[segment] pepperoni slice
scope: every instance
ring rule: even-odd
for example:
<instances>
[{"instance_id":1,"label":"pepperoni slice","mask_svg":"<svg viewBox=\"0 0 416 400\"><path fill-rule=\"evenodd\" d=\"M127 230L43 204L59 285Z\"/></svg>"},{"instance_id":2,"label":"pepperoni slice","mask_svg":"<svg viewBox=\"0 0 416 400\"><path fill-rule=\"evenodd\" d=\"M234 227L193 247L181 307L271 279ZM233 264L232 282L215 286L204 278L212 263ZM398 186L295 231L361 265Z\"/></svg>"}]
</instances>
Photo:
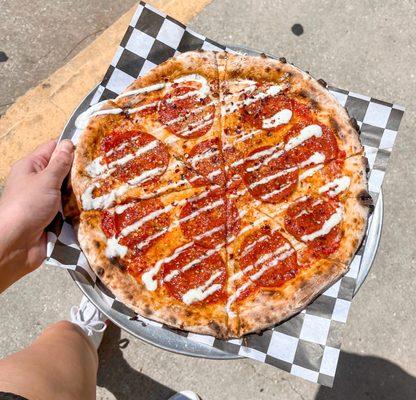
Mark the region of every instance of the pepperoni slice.
<instances>
[{"instance_id":1,"label":"pepperoni slice","mask_svg":"<svg viewBox=\"0 0 416 400\"><path fill-rule=\"evenodd\" d=\"M296 253L289 242L279 232L272 232L269 226L265 226L256 230L244 238L238 252L239 262L240 268L247 277L258 285L265 287L276 287L280 286L285 282L295 277L298 270L297 258Z\"/></svg>"},{"instance_id":2,"label":"pepperoni slice","mask_svg":"<svg viewBox=\"0 0 416 400\"><path fill-rule=\"evenodd\" d=\"M319 137L313 136L306 140L302 143L291 149L287 153L287 166L295 166L308 161L314 154L318 153L323 154L325 162L327 162L342 156L341 152L340 152L336 138L332 130L318 123L322 130L322 135ZM307 122L302 122L298 124L293 128L290 131L285 138L286 143L292 138L300 135L301 130L314 123L309 121Z\"/></svg>"},{"instance_id":3,"label":"pepperoni slice","mask_svg":"<svg viewBox=\"0 0 416 400\"><path fill-rule=\"evenodd\" d=\"M337 202L321 198L314 198L310 197L303 201L299 201L292 204L287 210L284 222L286 230L297 239L302 240L303 235L309 235L320 230L328 219L336 212L337 206ZM313 240L307 242L310 250L314 255L328 256L338 249L341 238L341 230L338 224L325 235L319 236Z\"/></svg>"},{"instance_id":4,"label":"pepperoni slice","mask_svg":"<svg viewBox=\"0 0 416 400\"><path fill-rule=\"evenodd\" d=\"M226 208L226 203L221 190L205 192L203 195L196 196L188 200L186 204L182 209L180 215L180 226L182 231L187 238L196 242L205 247L211 248L225 242Z\"/></svg>"},{"instance_id":5,"label":"pepperoni slice","mask_svg":"<svg viewBox=\"0 0 416 400\"><path fill-rule=\"evenodd\" d=\"M168 166L170 156L165 145L153 136L145 132L135 131L119 132L115 131L103 139L102 149L105 153L103 157L106 166L101 174L107 178L101 182L100 189L96 190L95 195L99 194L96 192L104 193L111 189L115 180L123 182L130 181L131 184L136 186L150 183L165 173Z\"/></svg>"},{"instance_id":6,"label":"pepperoni slice","mask_svg":"<svg viewBox=\"0 0 416 400\"><path fill-rule=\"evenodd\" d=\"M280 202L292 194L296 187L298 180L298 169L295 167L288 168L286 157L277 150L273 151L273 147L262 147L249 154L245 163L245 171L243 177L244 182L250 193L257 199L265 202L276 203Z\"/></svg>"},{"instance_id":7,"label":"pepperoni slice","mask_svg":"<svg viewBox=\"0 0 416 400\"><path fill-rule=\"evenodd\" d=\"M193 304L210 303L225 301L226 295L225 285L226 283L226 267L224 261L218 253L208 253L206 248L194 244L194 245L180 252L178 256L163 265L163 275L165 282L165 286L170 294L177 299L183 301L183 297L189 290L199 288L203 291L212 289L212 285L221 285L221 287L200 301L193 302ZM173 278L169 279L171 275L175 275Z\"/></svg>"},{"instance_id":8,"label":"pepperoni slice","mask_svg":"<svg viewBox=\"0 0 416 400\"><path fill-rule=\"evenodd\" d=\"M201 178L197 180L192 180L192 172L187 173L186 177L191 183L195 187L213 183L221 186L225 186L225 175L222 169L223 164L220 149L219 139L217 138L203 141L194 146L189 153L188 161L194 170L208 179Z\"/></svg>"},{"instance_id":9,"label":"pepperoni slice","mask_svg":"<svg viewBox=\"0 0 416 400\"><path fill-rule=\"evenodd\" d=\"M173 84L171 89L160 102L158 112L158 121L162 124L171 132L177 136L186 139L194 138L203 136L211 129L214 119L215 108L209 96L201 97L202 83L193 81L188 81L180 84L178 83Z\"/></svg>"},{"instance_id":10,"label":"pepperoni slice","mask_svg":"<svg viewBox=\"0 0 416 400\"><path fill-rule=\"evenodd\" d=\"M274 126L267 127L267 125L263 128L263 123L264 119L272 118L274 115L283 110L290 110L292 113L293 105L293 101L282 94L276 96L269 96L243 107L241 113L243 122L248 124L253 127L260 129L264 128L270 130L275 130L280 128L286 124L287 122ZM267 86L261 89L263 91L267 90Z\"/></svg>"},{"instance_id":11,"label":"pepperoni slice","mask_svg":"<svg viewBox=\"0 0 416 400\"><path fill-rule=\"evenodd\" d=\"M102 214L101 225L103 230L107 237L116 236L120 244L126 246L135 253L140 253L148 249L154 241L165 235L166 231L170 224L169 210L163 204L159 199L149 199L134 203L129 206L118 206L112 211L104 211ZM140 251L136 248L140 243Z\"/></svg>"}]
</instances>

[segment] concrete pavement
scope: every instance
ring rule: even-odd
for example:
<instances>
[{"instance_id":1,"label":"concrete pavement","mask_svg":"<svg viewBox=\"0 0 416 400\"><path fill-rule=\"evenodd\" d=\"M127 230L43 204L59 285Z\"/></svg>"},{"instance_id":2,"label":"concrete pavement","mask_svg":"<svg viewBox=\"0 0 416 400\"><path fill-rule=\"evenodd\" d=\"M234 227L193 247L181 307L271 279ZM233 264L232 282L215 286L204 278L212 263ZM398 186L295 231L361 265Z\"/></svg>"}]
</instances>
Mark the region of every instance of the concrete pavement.
<instances>
[{"instance_id":1,"label":"concrete pavement","mask_svg":"<svg viewBox=\"0 0 416 400\"><path fill-rule=\"evenodd\" d=\"M411 1L344 1L318 0L311 1L215 0L189 24L196 30L222 43L241 44L285 57L290 61L332 84L384 100L397 102L407 109L390 162L384 185L385 203L385 222L381 244L375 264L368 279L353 303L344 336L344 344L334 390L323 389L268 366L249 360L223 362L188 358L153 348L114 328L107 335L100 352L101 365L98 380L98 399L164 399L174 390L191 389L199 392L205 400L221 398L234 399L410 399L416 397L416 344L414 339L416 299L414 274L416 254L414 243L416 192L415 158L416 138L414 134L416 102L413 93L415 85L416 40L415 36L416 4ZM50 58L39 58L36 63L43 72L42 76L31 73L31 64L25 64L24 57L31 55L31 29L21 30L19 40L15 42L12 36L0 48L11 58L0 66L1 73L7 83L0 83L1 103L6 99L13 99L59 66L62 61L55 52L66 54L74 44L64 35L52 38L52 34L63 21L62 15L73 15L71 32L82 31L83 37L116 19L122 8L127 9L133 2L111 1L102 6L88 6L88 18L93 18L97 25L85 23L85 9L74 5L87 2L64 1L61 8L54 8L45 0L37 0L29 15L34 27L43 25L43 8L48 7L48 24L44 24L45 35L39 38L39 47L51 49ZM79 301L80 294L65 272L43 267L14 286L0 298L0 357L26 346L49 323L65 317L71 305ZM10 21L25 13L21 0L2 2L0 13L6 24L0 27L0 38L13 25ZM290 29L296 23L302 24L305 33L297 37ZM13 51L19 52L23 57L12 62ZM21 80L19 69L27 72Z\"/></svg>"}]
</instances>

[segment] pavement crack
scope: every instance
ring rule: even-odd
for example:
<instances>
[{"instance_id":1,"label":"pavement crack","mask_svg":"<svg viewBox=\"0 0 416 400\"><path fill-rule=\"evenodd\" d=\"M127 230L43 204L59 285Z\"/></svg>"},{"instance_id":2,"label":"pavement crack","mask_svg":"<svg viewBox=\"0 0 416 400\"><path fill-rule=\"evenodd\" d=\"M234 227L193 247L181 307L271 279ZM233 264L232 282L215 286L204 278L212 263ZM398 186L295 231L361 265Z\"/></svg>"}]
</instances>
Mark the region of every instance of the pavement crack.
<instances>
[{"instance_id":1,"label":"pavement crack","mask_svg":"<svg viewBox=\"0 0 416 400\"><path fill-rule=\"evenodd\" d=\"M302 393L294 386L292 382L287 379L283 377L281 379L282 382L286 382L288 384L292 391L293 391L299 396L301 400L306 400Z\"/></svg>"},{"instance_id":2,"label":"pavement crack","mask_svg":"<svg viewBox=\"0 0 416 400\"><path fill-rule=\"evenodd\" d=\"M67 59L71 54L79 45L92 36L96 35L104 31L108 27L103 27L87 35L80 40L74 45L70 49L62 60L62 61L66 61Z\"/></svg>"}]
</instances>

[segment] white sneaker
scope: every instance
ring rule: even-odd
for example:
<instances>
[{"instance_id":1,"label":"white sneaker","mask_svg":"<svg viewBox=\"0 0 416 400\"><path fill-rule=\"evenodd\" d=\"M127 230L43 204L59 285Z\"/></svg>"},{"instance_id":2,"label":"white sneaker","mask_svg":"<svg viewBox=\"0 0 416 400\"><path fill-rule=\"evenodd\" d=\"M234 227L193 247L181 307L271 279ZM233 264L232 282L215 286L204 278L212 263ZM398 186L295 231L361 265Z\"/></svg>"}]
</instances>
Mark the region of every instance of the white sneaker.
<instances>
[{"instance_id":1,"label":"white sneaker","mask_svg":"<svg viewBox=\"0 0 416 400\"><path fill-rule=\"evenodd\" d=\"M106 317L83 295L79 306L72 306L70 312L71 322L79 326L87 335L93 343L96 349L98 349L101 343L105 329L107 328Z\"/></svg>"},{"instance_id":2,"label":"white sneaker","mask_svg":"<svg viewBox=\"0 0 416 400\"><path fill-rule=\"evenodd\" d=\"M176 395L171 396L168 400L201 400L201 398L194 392L187 390L174 394Z\"/></svg>"}]
</instances>

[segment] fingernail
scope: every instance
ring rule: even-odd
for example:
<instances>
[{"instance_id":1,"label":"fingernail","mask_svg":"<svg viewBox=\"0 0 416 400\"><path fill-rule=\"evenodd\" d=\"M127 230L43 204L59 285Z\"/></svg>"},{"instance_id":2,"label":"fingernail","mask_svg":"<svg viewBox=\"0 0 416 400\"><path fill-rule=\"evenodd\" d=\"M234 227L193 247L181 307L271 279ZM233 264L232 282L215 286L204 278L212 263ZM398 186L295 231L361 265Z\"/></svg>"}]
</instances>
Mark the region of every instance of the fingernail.
<instances>
[{"instance_id":1,"label":"fingernail","mask_svg":"<svg viewBox=\"0 0 416 400\"><path fill-rule=\"evenodd\" d=\"M70 140L66 139L62 141L61 141L58 146L58 150L69 154L72 154L74 148L73 144Z\"/></svg>"}]
</instances>

